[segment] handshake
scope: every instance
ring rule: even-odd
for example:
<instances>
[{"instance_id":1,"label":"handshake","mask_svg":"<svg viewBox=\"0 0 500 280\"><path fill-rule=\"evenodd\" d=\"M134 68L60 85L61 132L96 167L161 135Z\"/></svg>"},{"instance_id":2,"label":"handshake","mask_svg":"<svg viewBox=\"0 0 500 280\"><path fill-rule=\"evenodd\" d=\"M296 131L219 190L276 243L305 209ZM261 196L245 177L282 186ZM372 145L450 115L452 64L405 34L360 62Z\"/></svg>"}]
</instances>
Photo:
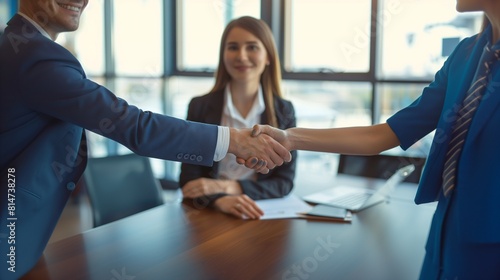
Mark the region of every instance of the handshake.
<instances>
[{"instance_id":1,"label":"handshake","mask_svg":"<svg viewBox=\"0 0 500 280\"><path fill-rule=\"evenodd\" d=\"M292 158L290 151L292 148L291 144L287 136L287 132L267 125L256 125L251 129L240 129L230 128L230 143L228 152L236 155L238 164L241 164L260 173L267 174L269 170L281 165L286 162L290 162Z\"/></svg>"},{"instance_id":2,"label":"handshake","mask_svg":"<svg viewBox=\"0 0 500 280\"><path fill-rule=\"evenodd\" d=\"M273 168L291 160L290 150L304 150L322 152L345 154L366 155L375 155L400 145L399 139L387 123L373 125L368 126L316 129L295 127L282 130L266 125L255 125L253 129L231 130L231 142L228 152L236 155L238 163L264 174L268 173Z\"/></svg>"}]
</instances>

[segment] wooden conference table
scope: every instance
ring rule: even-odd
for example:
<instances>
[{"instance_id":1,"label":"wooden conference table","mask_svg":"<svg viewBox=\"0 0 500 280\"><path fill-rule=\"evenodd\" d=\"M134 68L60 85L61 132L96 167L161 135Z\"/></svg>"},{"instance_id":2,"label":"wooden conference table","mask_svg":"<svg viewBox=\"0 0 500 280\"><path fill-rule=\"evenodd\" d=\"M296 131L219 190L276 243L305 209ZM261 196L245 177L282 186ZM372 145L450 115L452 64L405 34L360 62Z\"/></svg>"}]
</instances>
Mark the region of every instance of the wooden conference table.
<instances>
[{"instance_id":1,"label":"wooden conference table","mask_svg":"<svg viewBox=\"0 0 500 280\"><path fill-rule=\"evenodd\" d=\"M435 209L435 204L417 206L412 201L416 186L404 183L397 187L389 202L376 205L355 214L351 223L329 222L299 219L258 220L250 221L240 220L210 209L199 209L188 203L176 204L166 204L48 245L37 266L22 279L103 279L107 280L136 279L187 279L191 280L202 279L218 280L235 279L239 280L252 279L314 279L396 280L417 279L425 252L424 248L432 215Z\"/></svg>"}]
</instances>

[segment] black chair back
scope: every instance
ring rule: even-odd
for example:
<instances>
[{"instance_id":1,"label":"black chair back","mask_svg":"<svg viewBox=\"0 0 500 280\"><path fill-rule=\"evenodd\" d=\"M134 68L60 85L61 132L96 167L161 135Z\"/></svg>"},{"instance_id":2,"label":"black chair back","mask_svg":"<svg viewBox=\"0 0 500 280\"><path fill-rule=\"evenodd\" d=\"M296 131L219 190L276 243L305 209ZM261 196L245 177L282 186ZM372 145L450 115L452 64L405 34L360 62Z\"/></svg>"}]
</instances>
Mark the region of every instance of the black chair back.
<instances>
[{"instance_id":1,"label":"black chair back","mask_svg":"<svg viewBox=\"0 0 500 280\"><path fill-rule=\"evenodd\" d=\"M85 185L89 198L92 209L94 226L96 227L163 204L162 194L159 181L155 178L148 158L139 156L135 154L129 154L125 155L111 156L100 158L89 158L87 168L84 174Z\"/></svg>"},{"instance_id":2,"label":"black chair back","mask_svg":"<svg viewBox=\"0 0 500 280\"><path fill-rule=\"evenodd\" d=\"M398 169L410 164L415 164L415 171L406 178L404 182L418 183L419 181L426 158L420 157L401 156L380 154L378 155L369 156L349 155L340 155L338 170L338 174L344 174L362 176L372 178L388 179Z\"/></svg>"}]
</instances>

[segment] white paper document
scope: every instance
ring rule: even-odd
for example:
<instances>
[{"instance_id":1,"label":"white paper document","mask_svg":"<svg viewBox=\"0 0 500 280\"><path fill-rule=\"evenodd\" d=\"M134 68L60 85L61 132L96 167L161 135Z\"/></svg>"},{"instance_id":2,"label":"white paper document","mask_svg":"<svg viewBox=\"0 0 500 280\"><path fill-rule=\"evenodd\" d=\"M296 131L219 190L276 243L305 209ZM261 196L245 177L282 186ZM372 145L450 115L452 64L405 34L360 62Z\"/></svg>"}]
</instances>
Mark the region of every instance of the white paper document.
<instances>
[{"instance_id":1,"label":"white paper document","mask_svg":"<svg viewBox=\"0 0 500 280\"><path fill-rule=\"evenodd\" d=\"M301 213L310 211L313 207L298 197L292 194L287 196L283 198L270 199L258 200L256 202L259 207L263 210L264 214L260 219L262 220L271 219L296 218L300 216L296 213Z\"/></svg>"}]
</instances>

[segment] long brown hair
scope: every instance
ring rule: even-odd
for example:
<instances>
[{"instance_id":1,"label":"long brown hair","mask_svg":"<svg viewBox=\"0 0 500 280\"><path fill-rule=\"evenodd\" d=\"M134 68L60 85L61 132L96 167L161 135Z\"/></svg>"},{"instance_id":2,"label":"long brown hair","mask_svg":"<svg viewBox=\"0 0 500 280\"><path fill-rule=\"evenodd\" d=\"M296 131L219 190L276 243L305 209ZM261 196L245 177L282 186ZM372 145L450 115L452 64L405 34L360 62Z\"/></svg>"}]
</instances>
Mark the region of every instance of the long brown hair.
<instances>
[{"instance_id":1,"label":"long brown hair","mask_svg":"<svg viewBox=\"0 0 500 280\"><path fill-rule=\"evenodd\" d=\"M282 97L281 86L281 66L273 35L271 30L267 24L262 20L248 16L245 16L235 19L228 23L221 37L220 46L218 67L215 73L215 84L209 93L211 93L225 89L231 78L224 64L223 60L226 40L229 33L233 28L238 27L250 32L260 40L264 46L266 50L270 64L266 66L261 76L260 81L264 95L264 99L266 107L266 112L269 124L276 127L278 126L277 120L274 108L273 96Z\"/></svg>"}]
</instances>

